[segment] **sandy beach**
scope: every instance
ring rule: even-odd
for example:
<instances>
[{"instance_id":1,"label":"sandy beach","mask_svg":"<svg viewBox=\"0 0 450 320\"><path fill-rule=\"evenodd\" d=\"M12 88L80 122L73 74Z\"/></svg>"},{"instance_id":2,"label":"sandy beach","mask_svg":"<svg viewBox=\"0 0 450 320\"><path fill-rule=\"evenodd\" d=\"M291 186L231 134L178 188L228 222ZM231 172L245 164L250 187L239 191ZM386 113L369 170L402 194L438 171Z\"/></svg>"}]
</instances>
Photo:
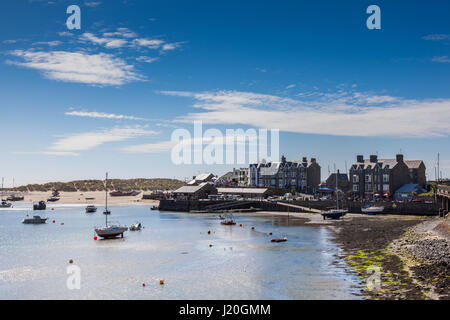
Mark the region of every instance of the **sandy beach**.
<instances>
[{"instance_id":1,"label":"sandy beach","mask_svg":"<svg viewBox=\"0 0 450 320\"><path fill-rule=\"evenodd\" d=\"M58 204L94 204L99 206L104 205L105 201L105 191L96 191L92 192L60 192L60 200L53 203ZM129 205L131 204L136 205L158 205L159 201L151 200L142 200L142 194L141 192L138 196L116 197L112 197L108 195L108 205ZM45 201L52 196L52 192L31 192L24 194L24 202L35 202L43 200Z\"/></svg>"}]
</instances>

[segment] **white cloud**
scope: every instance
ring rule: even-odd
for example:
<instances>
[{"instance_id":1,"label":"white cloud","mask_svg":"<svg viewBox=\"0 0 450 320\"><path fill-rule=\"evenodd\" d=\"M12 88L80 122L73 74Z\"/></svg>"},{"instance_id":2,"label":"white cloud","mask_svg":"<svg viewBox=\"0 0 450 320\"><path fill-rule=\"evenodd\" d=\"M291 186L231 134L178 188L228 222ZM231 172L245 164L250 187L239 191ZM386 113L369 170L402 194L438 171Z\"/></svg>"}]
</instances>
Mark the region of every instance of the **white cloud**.
<instances>
[{"instance_id":1,"label":"white cloud","mask_svg":"<svg viewBox=\"0 0 450 320\"><path fill-rule=\"evenodd\" d=\"M165 91L161 94L193 98L195 102L193 106L200 110L180 117L175 121L186 122L200 120L207 124L224 124L235 125L240 124L260 128L268 128L269 123L266 119L270 119L270 128L278 129L282 131L312 134L321 134L345 136L363 136L368 137L379 136L402 137L447 137L450 133L450 99L435 99L409 100L396 97L375 95L366 93L348 92L340 91L335 94L325 94L321 93L302 99L292 99L271 95L248 92L228 91L206 92L200 93Z\"/></svg>"},{"instance_id":2,"label":"white cloud","mask_svg":"<svg viewBox=\"0 0 450 320\"><path fill-rule=\"evenodd\" d=\"M16 57L24 59L21 61L9 61L8 63L41 71L49 79L70 82L83 83L93 85L121 85L135 81L144 81L143 77L138 74L134 71L134 66L128 64L123 60L112 55L102 53L98 54L89 54L81 52L52 51L47 52L15 50L9 53Z\"/></svg>"},{"instance_id":3,"label":"white cloud","mask_svg":"<svg viewBox=\"0 0 450 320\"><path fill-rule=\"evenodd\" d=\"M90 132L74 134L60 139L52 144L49 149L50 151L65 152L69 152L85 150L89 150L109 142L118 142L128 140L137 137L147 135L153 135L158 134L158 132L145 129L145 128L137 126L137 127L116 128L95 132Z\"/></svg>"},{"instance_id":4,"label":"white cloud","mask_svg":"<svg viewBox=\"0 0 450 320\"><path fill-rule=\"evenodd\" d=\"M437 57L433 57L432 60L433 62L444 63L450 63L450 58L447 56L435 56Z\"/></svg>"},{"instance_id":5,"label":"white cloud","mask_svg":"<svg viewBox=\"0 0 450 320\"><path fill-rule=\"evenodd\" d=\"M107 32L103 33L103 36L106 37L117 37L128 38L132 38L137 37L137 34L127 28L116 28L118 29L114 32Z\"/></svg>"},{"instance_id":6,"label":"white cloud","mask_svg":"<svg viewBox=\"0 0 450 320\"><path fill-rule=\"evenodd\" d=\"M285 89L290 89L295 87L297 85L293 84L289 84L291 85L286 86Z\"/></svg>"},{"instance_id":7,"label":"white cloud","mask_svg":"<svg viewBox=\"0 0 450 320\"><path fill-rule=\"evenodd\" d=\"M155 62L156 61L160 59L157 57L139 56L141 57L137 57L136 60L140 62L151 63Z\"/></svg>"},{"instance_id":8,"label":"white cloud","mask_svg":"<svg viewBox=\"0 0 450 320\"><path fill-rule=\"evenodd\" d=\"M102 38L98 37L91 33L85 33L81 35L80 39L84 41L89 41L95 44L102 45L103 45L107 48L113 49L115 48L119 48L123 47L128 44L128 41L123 39L106 38Z\"/></svg>"},{"instance_id":9,"label":"white cloud","mask_svg":"<svg viewBox=\"0 0 450 320\"><path fill-rule=\"evenodd\" d=\"M66 112L65 115L82 117L99 118L109 119L126 120L145 120L147 119L132 116L122 115L108 113L92 112L76 111L72 111L70 112Z\"/></svg>"},{"instance_id":10,"label":"white cloud","mask_svg":"<svg viewBox=\"0 0 450 320\"><path fill-rule=\"evenodd\" d=\"M178 48L180 48L183 43L184 42L177 42L175 43L167 43L162 46L161 50L164 51L169 51L174 50Z\"/></svg>"},{"instance_id":11,"label":"white cloud","mask_svg":"<svg viewBox=\"0 0 450 320\"><path fill-rule=\"evenodd\" d=\"M164 43L164 41L162 40L156 39L138 38L133 41L134 44L138 46L145 47L151 49L157 49L161 47Z\"/></svg>"},{"instance_id":12,"label":"white cloud","mask_svg":"<svg viewBox=\"0 0 450 320\"><path fill-rule=\"evenodd\" d=\"M35 42L34 45L47 45L51 47L60 45L61 43L61 41L50 41L46 42Z\"/></svg>"}]
</instances>

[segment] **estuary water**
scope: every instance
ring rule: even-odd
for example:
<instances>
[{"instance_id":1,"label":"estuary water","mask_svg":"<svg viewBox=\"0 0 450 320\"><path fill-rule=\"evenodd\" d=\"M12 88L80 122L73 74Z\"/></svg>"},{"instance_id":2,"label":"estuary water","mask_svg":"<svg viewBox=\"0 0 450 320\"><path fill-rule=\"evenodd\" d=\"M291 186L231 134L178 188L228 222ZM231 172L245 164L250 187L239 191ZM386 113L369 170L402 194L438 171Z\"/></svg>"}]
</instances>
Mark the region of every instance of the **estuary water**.
<instances>
[{"instance_id":1,"label":"estuary water","mask_svg":"<svg viewBox=\"0 0 450 320\"><path fill-rule=\"evenodd\" d=\"M144 229L136 232L126 231L124 239L108 240L94 240L94 227L105 223L102 206L97 213L86 214L83 206L49 204L47 211L31 212L29 203L16 203L13 209L0 209L0 299L362 299L359 295L362 285L359 279L350 273L347 265L335 256L340 250L332 241L330 231L324 228L297 225L296 219L260 214L235 214L236 226L222 226L216 214L195 214L151 211L148 206L116 206L110 208L112 213L109 219L129 226L136 221L143 223ZM67 289L67 268L71 259L80 269L80 289ZM28 214L34 213L50 218L45 225L25 225L20 222ZM275 237L288 237L288 243L271 243L270 239ZM164 279L164 285L160 285L160 279Z\"/></svg>"}]
</instances>

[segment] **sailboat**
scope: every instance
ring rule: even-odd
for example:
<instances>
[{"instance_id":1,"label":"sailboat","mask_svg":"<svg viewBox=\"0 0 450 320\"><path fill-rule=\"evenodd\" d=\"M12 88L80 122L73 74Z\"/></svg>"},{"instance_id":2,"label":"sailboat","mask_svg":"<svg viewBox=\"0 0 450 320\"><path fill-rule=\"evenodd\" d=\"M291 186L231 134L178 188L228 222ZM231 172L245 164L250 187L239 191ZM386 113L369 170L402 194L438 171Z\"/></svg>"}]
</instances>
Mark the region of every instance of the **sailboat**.
<instances>
[{"instance_id":1,"label":"sailboat","mask_svg":"<svg viewBox=\"0 0 450 320\"><path fill-rule=\"evenodd\" d=\"M123 239L123 235L128 229L128 227L117 225L113 225L115 224L108 225L108 215L110 215L110 211L108 209L108 201L107 203L108 195L108 184L107 186L108 178L108 173L106 173L105 188L106 195L105 202L105 212L104 210L105 218L105 226L103 227L96 228L95 231L98 236L104 238L114 238L119 236L120 235Z\"/></svg>"},{"instance_id":2,"label":"sailboat","mask_svg":"<svg viewBox=\"0 0 450 320\"><path fill-rule=\"evenodd\" d=\"M3 187L4 182L4 178L2 178L2 197L0 205L0 208L9 208L13 205L11 203L6 200L3 199L4 188Z\"/></svg>"},{"instance_id":3,"label":"sailboat","mask_svg":"<svg viewBox=\"0 0 450 320\"><path fill-rule=\"evenodd\" d=\"M322 211L321 214L322 215L324 220L327 218L336 219L340 219L340 217L344 216L348 211L349 210L339 209L338 184L338 174L336 170L335 171L335 176L336 184L335 188L336 198L336 209L331 209L326 211Z\"/></svg>"}]
</instances>

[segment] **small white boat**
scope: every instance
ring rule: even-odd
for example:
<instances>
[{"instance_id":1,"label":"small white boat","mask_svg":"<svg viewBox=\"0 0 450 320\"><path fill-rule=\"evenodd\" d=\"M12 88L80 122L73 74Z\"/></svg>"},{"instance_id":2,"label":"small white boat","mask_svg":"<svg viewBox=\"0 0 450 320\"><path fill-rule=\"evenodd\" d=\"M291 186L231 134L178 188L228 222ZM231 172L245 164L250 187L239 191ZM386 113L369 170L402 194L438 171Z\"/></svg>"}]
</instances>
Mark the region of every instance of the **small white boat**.
<instances>
[{"instance_id":1,"label":"small white boat","mask_svg":"<svg viewBox=\"0 0 450 320\"><path fill-rule=\"evenodd\" d=\"M371 214L380 213L384 211L384 206L367 206L363 208L360 210L364 213Z\"/></svg>"},{"instance_id":2,"label":"small white boat","mask_svg":"<svg viewBox=\"0 0 450 320\"><path fill-rule=\"evenodd\" d=\"M45 224L48 218L42 218L38 215L35 215L31 218L27 218L23 219L22 223L27 224Z\"/></svg>"},{"instance_id":3,"label":"small white boat","mask_svg":"<svg viewBox=\"0 0 450 320\"><path fill-rule=\"evenodd\" d=\"M138 222L137 222L132 225L131 226L129 229L131 231L140 231L142 228L142 224Z\"/></svg>"}]
</instances>

